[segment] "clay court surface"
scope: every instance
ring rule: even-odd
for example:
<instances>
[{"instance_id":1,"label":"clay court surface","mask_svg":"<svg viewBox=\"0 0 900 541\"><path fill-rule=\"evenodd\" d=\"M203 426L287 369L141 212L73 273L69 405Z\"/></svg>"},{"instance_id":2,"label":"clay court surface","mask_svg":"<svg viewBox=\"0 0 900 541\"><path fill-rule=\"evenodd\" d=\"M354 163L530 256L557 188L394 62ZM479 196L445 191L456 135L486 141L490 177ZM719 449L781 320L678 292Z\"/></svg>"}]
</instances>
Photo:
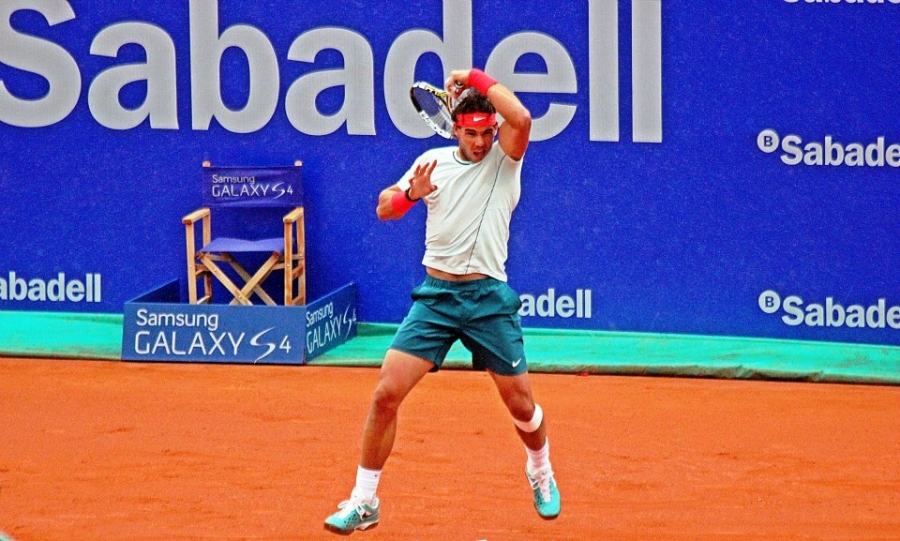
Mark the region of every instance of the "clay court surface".
<instances>
[{"instance_id":1,"label":"clay court surface","mask_svg":"<svg viewBox=\"0 0 900 541\"><path fill-rule=\"evenodd\" d=\"M398 440L381 484L382 520L377 529L353 534L352 539L373 541L676 540L900 540L900 388L888 386L722 380L532 374L535 394L547 413L553 461L563 498L563 513L557 521L542 522L533 510L523 471L525 454L486 373L448 370L428 375L402 407ZM184 540L289 540L342 539L322 529L322 521L352 489L362 423L378 373L374 368L189 365L0 358L0 529L17 541Z\"/></svg>"}]
</instances>

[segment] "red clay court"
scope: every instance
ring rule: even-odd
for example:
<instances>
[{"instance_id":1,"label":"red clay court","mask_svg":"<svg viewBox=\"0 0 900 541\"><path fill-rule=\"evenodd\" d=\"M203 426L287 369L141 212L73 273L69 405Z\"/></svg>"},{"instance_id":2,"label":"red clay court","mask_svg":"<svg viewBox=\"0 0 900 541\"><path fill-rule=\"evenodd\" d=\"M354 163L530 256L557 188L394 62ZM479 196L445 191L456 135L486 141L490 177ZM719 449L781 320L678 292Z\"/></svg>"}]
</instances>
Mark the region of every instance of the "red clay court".
<instances>
[{"instance_id":1,"label":"red clay court","mask_svg":"<svg viewBox=\"0 0 900 541\"><path fill-rule=\"evenodd\" d=\"M381 525L350 537L368 541L681 540L900 540L900 388L893 386L711 379L559 374L533 374L534 395L547 411L553 462L564 500L561 518L545 523L534 513L523 472L525 453L487 375L465 370L446 370L427 376L401 409L399 437L379 491L383 501ZM323 529L322 521L352 489L363 419L378 372L371 367L144 364L102 361L1 358L0 363L0 529L17 541L265 540L270 541L341 539Z\"/></svg>"}]
</instances>

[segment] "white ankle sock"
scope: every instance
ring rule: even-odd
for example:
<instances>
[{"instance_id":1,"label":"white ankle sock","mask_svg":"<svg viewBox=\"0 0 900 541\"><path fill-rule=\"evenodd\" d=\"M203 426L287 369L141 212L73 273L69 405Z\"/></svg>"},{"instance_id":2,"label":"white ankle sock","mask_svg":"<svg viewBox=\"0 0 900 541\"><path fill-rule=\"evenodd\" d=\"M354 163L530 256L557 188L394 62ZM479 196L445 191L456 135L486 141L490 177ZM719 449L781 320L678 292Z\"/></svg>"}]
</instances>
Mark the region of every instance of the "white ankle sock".
<instances>
[{"instance_id":1,"label":"white ankle sock","mask_svg":"<svg viewBox=\"0 0 900 541\"><path fill-rule=\"evenodd\" d=\"M375 498L376 493L380 478L381 470L371 470L358 466L356 481L356 485L354 491L364 498L368 502L372 502Z\"/></svg>"},{"instance_id":2,"label":"white ankle sock","mask_svg":"<svg viewBox=\"0 0 900 541\"><path fill-rule=\"evenodd\" d=\"M546 439L543 447L538 450L532 450L526 446L526 450L528 457L528 466L530 471L533 472L545 467L550 466L549 453L549 439Z\"/></svg>"}]
</instances>

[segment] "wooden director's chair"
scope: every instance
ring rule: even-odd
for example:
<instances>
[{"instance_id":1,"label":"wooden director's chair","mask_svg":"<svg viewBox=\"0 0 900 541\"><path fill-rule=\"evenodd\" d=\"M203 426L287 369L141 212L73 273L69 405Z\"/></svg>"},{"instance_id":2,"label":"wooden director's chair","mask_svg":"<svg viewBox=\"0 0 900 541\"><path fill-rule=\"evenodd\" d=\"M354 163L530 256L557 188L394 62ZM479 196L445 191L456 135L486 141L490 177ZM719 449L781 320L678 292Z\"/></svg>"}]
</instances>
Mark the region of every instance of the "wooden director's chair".
<instances>
[{"instance_id":1,"label":"wooden director's chair","mask_svg":"<svg viewBox=\"0 0 900 541\"><path fill-rule=\"evenodd\" d=\"M212 167L208 161L203 163L204 183L204 206L183 217L186 239L189 302L193 304L211 304L213 294L213 276L233 297L229 304L251 305L254 294L267 305L277 305L276 301L262 287L273 271L284 270L283 296L284 306L306 305L305 233L300 174L301 161L297 161L293 167L248 168L228 167ZM280 210L288 212L282 216L283 232L279 237L249 239L220 236L212 237L212 209L226 211L233 216L243 211L264 209L270 219ZM267 258L252 275L233 254L268 254ZM199 221L201 230L200 247L198 250L197 225ZM198 297L198 282L201 278L203 297ZM227 273L221 263L226 263L235 273ZM237 229L253 229L249 222Z\"/></svg>"}]
</instances>

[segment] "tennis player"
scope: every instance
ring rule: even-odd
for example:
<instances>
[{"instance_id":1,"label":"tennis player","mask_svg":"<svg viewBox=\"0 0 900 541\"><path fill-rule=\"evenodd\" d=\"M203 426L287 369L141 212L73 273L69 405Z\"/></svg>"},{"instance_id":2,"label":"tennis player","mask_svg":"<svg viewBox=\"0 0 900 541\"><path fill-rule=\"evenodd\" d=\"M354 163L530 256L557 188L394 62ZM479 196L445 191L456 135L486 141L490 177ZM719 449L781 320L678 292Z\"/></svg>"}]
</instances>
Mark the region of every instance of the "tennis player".
<instances>
[{"instance_id":1,"label":"tennis player","mask_svg":"<svg viewBox=\"0 0 900 541\"><path fill-rule=\"evenodd\" d=\"M427 208L425 266L426 278L412 293L414 303L386 353L363 432L361 457L350 499L339 504L339 511L326 519L325 528L340 535L370 528L378 524L380 505L376 492L383 467L391 453L397 429L398 408L411 389L430 371L439 370L451 345L458 339L472 352L473 369L488 370L509 412L527 453L525 473L538 515L549 520L560 514L560 499L549 457L549 446L542 408L533 399L525 358L523 336L519 315L520 299L507 283L505 268L511 214L519 199L522 161L529 143L532 116L518 98L508 89L478 69L452 71L445 87L459 101L452 114L458 146L433 149L420 156L399 182L381 191L376 213L381 220L400 219L421 200ZM498 125L497 114L504 120Z\"/></svg>"}]
</instances>

